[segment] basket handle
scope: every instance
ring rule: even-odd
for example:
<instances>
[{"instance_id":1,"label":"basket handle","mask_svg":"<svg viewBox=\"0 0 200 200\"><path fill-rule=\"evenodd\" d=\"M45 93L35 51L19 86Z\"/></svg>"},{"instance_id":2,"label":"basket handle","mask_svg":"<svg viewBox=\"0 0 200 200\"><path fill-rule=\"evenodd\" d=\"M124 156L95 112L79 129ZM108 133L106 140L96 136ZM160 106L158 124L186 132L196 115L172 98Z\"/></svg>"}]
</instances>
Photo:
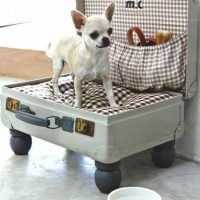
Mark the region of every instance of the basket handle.
<instances>
[{"instance_id":1,"label":"basket handle","mask_svg":"<svg viewBox=\"0 0 200 200\"><path fill-rule=\"evenodd\" d=\"M143 33L140 28L136 27L132 27L128 30L127 35L129 45L135 46L135 43L133 37L133 33L136 33L139 38L141 45L141 46L145 46L146 42L145 37Z\"/></svg>"},{"instance_id":2,"label":"basket handle","mask_svg":"<svg viewBox=\"0 0 200 200\"><path fill-rule=\"evenodd\" d=\"M127 37L129 45L135 46L135 43L133 37L133 33L136 33L138 37L140 42L138 42L140 43L136 45L139 46L151 46L156 45L156 40L153 38L147 38L146 40L145 36L140 28L135 26L136 27L132 27L128 30L127 35Z\"/></svg>"}]
</instances>

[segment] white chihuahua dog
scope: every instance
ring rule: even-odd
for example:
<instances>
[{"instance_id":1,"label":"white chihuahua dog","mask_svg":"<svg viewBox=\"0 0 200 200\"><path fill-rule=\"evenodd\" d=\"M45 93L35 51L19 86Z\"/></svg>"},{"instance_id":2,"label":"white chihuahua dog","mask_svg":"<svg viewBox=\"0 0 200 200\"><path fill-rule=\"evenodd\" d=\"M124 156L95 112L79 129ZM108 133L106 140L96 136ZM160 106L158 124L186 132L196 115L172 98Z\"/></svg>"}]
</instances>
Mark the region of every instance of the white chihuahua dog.
<instances>
[{"instance_id":1,"label":"white chihuahua dog","mask_svg":"<svg viewBox=\"0 0 200 200\"><path fill-rule=\"evenodd\" d=\"M73 10L71 13L74 24L77 30L82 33L82 36L75 36L64 38L60 40L56 43L50 43L47 52L48 57L53 58L53 85L54 95L59 95L60 93L58 87L58 79L62 72L65 63L67 63L71 71L74 75L75 102L74 107L81 107L82 94L82 90L81 88L83 80L91 80L101 78L110 104L113 107L118 106L115 101L112 88L112 84L110 76L110 68L108 54L108 48L107 48L110 44L110 37L112 33L111 22L114 12L115 8L115 4L111 3L106 9L103 15L99 15L88 17L88 18L77 10Z\"/></svg>"}]
</instances>

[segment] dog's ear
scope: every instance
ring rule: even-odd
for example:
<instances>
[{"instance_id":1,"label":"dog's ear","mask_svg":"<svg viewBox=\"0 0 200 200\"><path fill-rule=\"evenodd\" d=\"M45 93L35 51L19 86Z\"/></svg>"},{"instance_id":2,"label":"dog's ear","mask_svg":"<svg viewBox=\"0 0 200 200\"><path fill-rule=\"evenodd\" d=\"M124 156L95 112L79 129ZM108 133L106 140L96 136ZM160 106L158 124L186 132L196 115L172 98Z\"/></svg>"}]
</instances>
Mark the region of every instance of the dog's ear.
<instances>
[{"instance_id":1,"label":"dog's ear","mask_svg":"<svg viewBox=\"0 0 200 200\"><path fill-rule=\"evenodd\" d=\"M115 3L110 3L106 9L104 14L109 21L110 21L111 23L112 19L115 9Z\"/></svg>"},{"instance_id":2,"label":"dog's ear","mask_svg":"<svg viewBox=\"0 0 200 200\"><path fill-rule=\"evenodd\" d=\"M85 15L84 15L80 12L76 10L72 10L74 11L71 11L71 14L73 22L76 28L76 29L80 31L81 30L81 26L84 26L86 22L86 18L87 19Z\"/></svg>"}]
</instances>

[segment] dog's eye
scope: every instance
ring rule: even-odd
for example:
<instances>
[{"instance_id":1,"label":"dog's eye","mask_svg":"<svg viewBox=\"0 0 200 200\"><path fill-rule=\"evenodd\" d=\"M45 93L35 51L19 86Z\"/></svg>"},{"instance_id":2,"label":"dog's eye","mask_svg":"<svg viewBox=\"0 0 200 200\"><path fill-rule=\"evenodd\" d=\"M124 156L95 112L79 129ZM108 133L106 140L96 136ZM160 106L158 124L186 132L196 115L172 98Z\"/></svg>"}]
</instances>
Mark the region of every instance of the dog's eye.
<instances>
[{"instance_id":1,"label":"dog's eye","mask_svg":"<svg viewBox=\"0 0 200 200\"><path fill-rule=\"evenodd\" d=\"M111 35L113 31L113 29L111 28L108 29L108 34Z\"/></svg>"},{"instance_id":2,"label":"dog's eye","mask_svg":"<svg viewBox=\"0 0 200 200\"><path fill-rule=\"evenodd\" d=\"M92 39L97 39L99 35L97 31L93 32L90 34L90 36Z\"/></svg>"}]
</instances>

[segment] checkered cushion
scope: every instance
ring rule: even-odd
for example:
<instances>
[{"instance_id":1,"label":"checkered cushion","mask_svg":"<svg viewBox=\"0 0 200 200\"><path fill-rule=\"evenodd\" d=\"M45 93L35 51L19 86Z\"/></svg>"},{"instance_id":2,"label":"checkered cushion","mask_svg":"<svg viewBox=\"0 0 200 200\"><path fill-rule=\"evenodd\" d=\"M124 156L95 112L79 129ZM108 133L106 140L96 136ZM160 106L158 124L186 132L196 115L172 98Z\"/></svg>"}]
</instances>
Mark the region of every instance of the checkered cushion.
<instances>
[{"instance_id":1,"label":"checkered cushion","mask_svg":"<svg viewBox=\"0 0 200 200\"><path fill-rule=\"evenodd\" d=\"M96 82L91 82L85 81L82 86L82 109L86 110L90 112L98 113L102 115L111 115L121 113L129 110L133 110L142 107L156 103L169 99L173 97L173 95L166 92L154 93L134 93L129 89L123 87L117 86L113 87L115 99L117 103L120 107L110 107L109 103L106 96L104 89L101 84L97 84ZM74 89L74 84L71 76L66 77L59 78L59 88L62 94L62 95L58 97L53 95L52 82L46 82L35 85L28 85L15 88L14 89L20 92L39 98L73 107L75 98Z\"/></svg>"},{"instance_id":2,"label":"checkered cushion","mask_svg":"<svg viewBox=\"0 0 200 200\"><path fill-rule=\"evenodd\" d=\"M188 0L143 0L142 3L142 9L126 7L126 2L132 2L134 1L115 0L116 9L112 23L114 29L113 38L113 42L110 51L111 77L114 82L122 86L129 87L136 90L143 91L149 89L153 89L157 90L164 89L178 90L184 94L185 90L180 90L184 87L186 78L187 56L187 40L188 18ZM135 47L127 45L127 30L133 26L137 26L142 29L146 37L154 37L155 32L159 30L165 30L173 33L173 39L167 43L151 47ZM85 0L85 12L87 16L103 13L108 4L112 1L109 0Z\"/></svg>"}]
</instances>

